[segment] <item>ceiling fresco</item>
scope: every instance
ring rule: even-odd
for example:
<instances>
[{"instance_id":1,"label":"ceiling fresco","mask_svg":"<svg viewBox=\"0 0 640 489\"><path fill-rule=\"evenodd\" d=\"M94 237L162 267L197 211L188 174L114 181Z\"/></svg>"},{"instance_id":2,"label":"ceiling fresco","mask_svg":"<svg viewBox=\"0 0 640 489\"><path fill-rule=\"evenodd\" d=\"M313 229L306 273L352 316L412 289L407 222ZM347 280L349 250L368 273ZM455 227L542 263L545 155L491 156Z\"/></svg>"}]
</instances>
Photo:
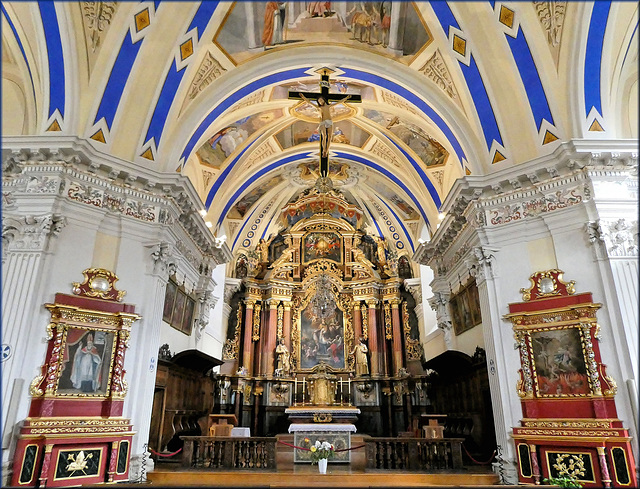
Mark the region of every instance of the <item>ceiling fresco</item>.
<instances>
[{"instance_id":1,"label":"ceiling fresco","mask_svg":"<svg viewBox=\"0 0 640 489\"><path fill-rule=\"evenodd\" d=\"M289 90L320 93L320 71L329 70L328 93L360 95L361 103L346 102L332 106L329 174L336 188L362 209L369 225L399 249L410 250L418 239L429 239L436 228L441 204L456 180L465 175L480 176L554 153L560 142L583 138L638 138L637 110L622 102L620 96L637 88L638 6L633 2L246 2L7 2L3 2L3 130L10 135L45 134L83 138L100 150L144 168L169 172L179 171L193 181L214 235L226 235L234 250L255 246L260 235L273 235L280 210L293 197L312 187L318 175L318 107L288 98Z\"/></svg>"},{"instance_id":2,"label":"ceiling fresco","mask_svg":"<svg viewBox=\"0 0 640 489\"><path fill-rule=\"evenodd\" d=\"M284 129L275 136L283 150L299 144L310 143L314 143L314 150L318 143L319 139L318 124L311 122L295 121L293 124ZM334 124L333 128L332 142L351 145L361 148L371 135L355 124L349 121L343 120L342 122Z\"/></svg>"},{"instance_id":3,"label":"ceiling fresco","mask_svg":"<svg viewBox=\"0 0 640 489\"><path fill-rule=\"evenodd\" d=\"M385 2L287 2L248 2L238 2L232 7L215 35L214 41L235 64L241 64L260 56L261 52L320 43L340 44L352 48L388 55L390 47L393 51L393 58L408 65L433 40L427 26L413 2Z\"/></svg>"},{"instance_id":4,"label":"ceiling fresco","mask_svg":"<svg viewBox=\"0 0 640 489\"><path fill-rule=\"evenodd\" d=\"M275 110L265 111L244 118L220 130L204 144L200 148L196 153L200 161L203 165L218 169L227 158L251 135L266 125L282 117L283 112L280 108Z\"/></svg>"},{"instance_id":5,"label":"ceiling fresco","mask_svg":"<svg viewBox=\"0 0 640 489\"><path fill-rule=\"evenodd\" d=\"M426 167L437 167L445 164L449 154L446 150L440 143L430 136L421 128L416 125L404 121L397 115L381 112L374 110L365 110L363 116L375 122L391 132L416 153Z\"/></svg>"}]
</instances>

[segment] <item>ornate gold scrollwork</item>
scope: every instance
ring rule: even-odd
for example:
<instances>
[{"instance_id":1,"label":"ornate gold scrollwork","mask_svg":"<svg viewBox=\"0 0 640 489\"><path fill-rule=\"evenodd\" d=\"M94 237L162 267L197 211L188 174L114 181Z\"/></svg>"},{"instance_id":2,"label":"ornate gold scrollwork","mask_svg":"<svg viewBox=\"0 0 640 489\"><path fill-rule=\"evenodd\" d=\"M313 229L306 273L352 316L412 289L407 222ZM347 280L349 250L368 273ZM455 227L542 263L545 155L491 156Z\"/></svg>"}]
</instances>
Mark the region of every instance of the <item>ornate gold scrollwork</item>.
<instances>
[{"instance_id":1,"label":"ornate gold scrollwork","mask_svg":"<svg viewBox=\"0 0 640 489\"><path fill-rule=\"evenodd\" d=\"M44 377L43 375L38 375L31 381L29 392L32 397L40 397L44 395L44 392L40 389L38 387L41 383L43 381Z\"/></svg>"},{"instance_id":2,"label":"ornate gold scrollwork","mask_svg":"<svg viewBox=\"0 0 640 489\"><path fill-rule=\"evenodd\" d=\"M391 307L389 303L385 301L384 306L384 314L385 334L385 338L391 341L392 337L392 330L391 311Z\"/></svg>"},{"instance_id":3,"label":"ornate gold scrollwork","mask_svg":"<svg viewBox=\"0 0 640 489\"><path fill-rule=\"evenodd\" d=\"M260 338L260 328L261 304L256 303L253 310L253 315L252 336L252 340L257 342Z\"/></svg>"},{"instance_id":4,"label":"ornate gold scrollwork","mask_svg":"<svg viewBox=\"0 0 640 489\"><path fill-rule=\"evenodd\" d=\"M368 340L368 322L369 324L368 315L368 309L366 305L367 304L361 304L360 308L361 314L362 335L365 340Z\"/></svg>"}]
</instances>

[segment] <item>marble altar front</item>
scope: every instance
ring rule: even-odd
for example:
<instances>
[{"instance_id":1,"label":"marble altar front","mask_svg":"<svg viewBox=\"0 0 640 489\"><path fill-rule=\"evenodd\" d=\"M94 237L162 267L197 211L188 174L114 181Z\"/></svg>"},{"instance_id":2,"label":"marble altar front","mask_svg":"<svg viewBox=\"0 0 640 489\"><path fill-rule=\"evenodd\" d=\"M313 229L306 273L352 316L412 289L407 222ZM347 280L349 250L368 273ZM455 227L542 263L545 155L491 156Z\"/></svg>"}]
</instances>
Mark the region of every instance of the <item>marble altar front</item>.
<instances>
[{"instance_id":1,"label":"marble altar front","mask_svg":"<svg viewBox=\"0 0 640 489\"><path fill-rule=\"evenodd\" d=\"M308 438L311 445L317 440L330 442L335 448L334 457L328 461L332 463L350 463L351 459L351 433L356 433L356 428L354 424L348 423L292 423L289 428L289 433L294 433L294 445L298 447L311 446L305 444L304 439ZM311 463L311 455L309 451L298 449L294 449L294 463Z\"/></svg>"}]
</instances>

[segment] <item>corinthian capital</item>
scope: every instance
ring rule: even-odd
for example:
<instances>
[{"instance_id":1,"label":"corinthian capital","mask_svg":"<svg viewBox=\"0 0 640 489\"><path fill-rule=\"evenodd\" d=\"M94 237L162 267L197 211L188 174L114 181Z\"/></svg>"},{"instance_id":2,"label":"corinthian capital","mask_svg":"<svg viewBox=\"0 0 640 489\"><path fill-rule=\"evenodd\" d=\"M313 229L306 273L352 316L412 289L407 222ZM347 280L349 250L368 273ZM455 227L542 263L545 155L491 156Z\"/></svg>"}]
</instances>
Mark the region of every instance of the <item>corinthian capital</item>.
<instances>
[{"instance_id":1,"label":"corinthian capital","mask_svg":"<svg viewBox=\"0 0 640 489\"><path fill-rule=\"evenodd\" d=\"M436 318L438 322L438 327L442 324L448 323L449 325L451 324L448 307L450 295L448 293L440 292L435 292L433 297L428 300L430 306L436 313Z\"/></svg>"},{"instance_id":2,"label":"corinthian capital","mask_svg":"<svg viewBox=\"0 0 640 489\"><path fill-rule=\"evenodd\" d=\"M162 242L151 245L152 251L150 255L153 263L153 274L162 276L166 280L177 271L177 265L173 245L167 242Z\"/></svg>"},{"instance_id":3,"label":"corinthian capital","mask_svg":"<svg viewBox=\"0 0 640 489\"><path fill-rule=\"evenodd\" d=\"M39 216L3 216L2 222L3 226L2 234L3 246L3 251L46 251L49 241L49 236L57 236L66 224L66 218L57 215L50 214Z\"/></svg>"},{"instance_id":4,"label":"corinthian capital","mask_svg":"<svg viewBox=\"0 0 640 489\"><path fill-rule=\"evenodd\" d=\"M422 304L422 283L420 278L414 278L410 279L405 279L404 284L406 288L412 295L417 305L418 304Z\"/></svg>"},{"instance_id":5,"label":"corinthian capital","mask_svg":"<svg viewBox=\"0 0 640 489\"><path fill-rule=\"evenodd\" d=\"M467 262L467 267L471 276L475 277L478 282L482 282L488 278L495 276L495 256L498 250L493 248L478 246L473 248L472 252L472 256Z\"/></svg>"},{"instance_id":6,"label":"corinthian capital","mask_svg":"<svg viewBox=\"0 0 640 489\"><path fill-rule=\"evenodd\" d=\"M235 293L240 290L242 283L242 279L228 278L225 279L224 296L224 301L226 304L230 304L232 298Z\"/></svg>"}]
</instances>

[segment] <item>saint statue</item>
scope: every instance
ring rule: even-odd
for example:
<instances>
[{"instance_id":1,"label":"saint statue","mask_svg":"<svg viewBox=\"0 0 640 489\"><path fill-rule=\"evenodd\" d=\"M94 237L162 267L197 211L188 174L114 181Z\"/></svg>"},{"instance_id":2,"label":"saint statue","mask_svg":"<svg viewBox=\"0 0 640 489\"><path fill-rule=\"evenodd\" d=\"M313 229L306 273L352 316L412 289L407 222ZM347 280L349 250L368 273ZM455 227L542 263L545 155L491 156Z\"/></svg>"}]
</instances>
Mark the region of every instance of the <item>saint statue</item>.
<instances>
[{"instance_id":1,"label":"saint statue","mask_svg":"<svg viewBox=\"0 0 640 489\"><path fill-rule=\"evenodd\" d=\"M361 337L358 344L354 346L351 354L355 356L355 365L356 371L355 373L357 377L369 375L369 370L368 366L367 357L368 348L364 343L364 339Z\"/></svg>"},{"instance_id":2,"label":"saint statue","mask_svg":"<svg viewBox=\"0 0 640 489\"><path fill-rule=\"evenodd\" d=\"M292 241L290 237L285 237L285 243L287 247L282 253L280 257L273 262L268 268L275 269L284 266L292 264L293 257L295 250Z\"/></svg>"},{"instance_id":3,"label":"saint statue","mask_svg":"<svg viewBox=\"0 0 640 489\"><path fill-rule=\"evenodd\" d=\"M290 353L286 347L284 338L281 338L279 343L276 348L277 362L276 367L276 371L281 375L289 375L291 367L290 362Z\"/></svg>"}]
</instances>

